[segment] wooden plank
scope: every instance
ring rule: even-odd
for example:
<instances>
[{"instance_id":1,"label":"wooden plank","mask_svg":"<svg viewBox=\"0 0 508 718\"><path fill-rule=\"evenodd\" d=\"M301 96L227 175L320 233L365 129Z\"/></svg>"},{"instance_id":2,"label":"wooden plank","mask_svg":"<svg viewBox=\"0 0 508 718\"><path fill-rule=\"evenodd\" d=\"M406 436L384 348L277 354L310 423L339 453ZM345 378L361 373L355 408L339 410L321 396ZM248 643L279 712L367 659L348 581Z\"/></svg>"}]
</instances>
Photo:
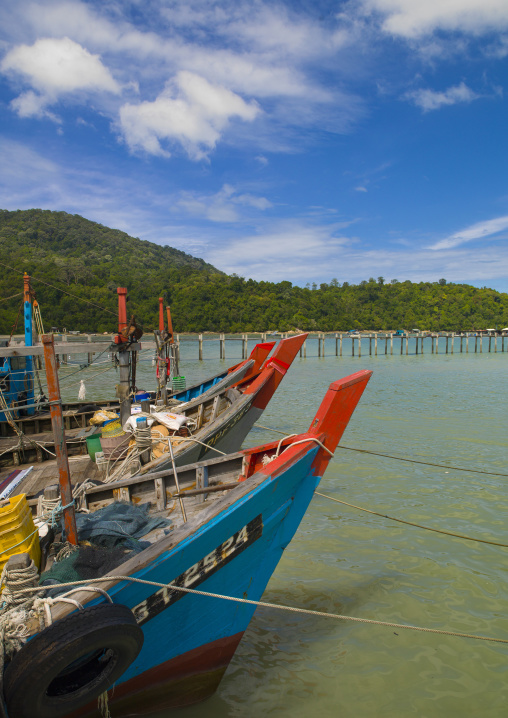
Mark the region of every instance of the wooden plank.
<instances>
[{"instance_id":1,"label":"wooden plank","mask_svg":"<svg viewBox=\"0 0 508 718\"><path fill-rule=\"evenodd\" d=\"M219 408L219 402L221 397L222 396L218 395L214 398L210 419L210 423L215 420L218 414Z\"/></svg>"},{"instance_id":2,"label":"wooden plank","mask_svg":"<svg viewBox=\"0 0 508 718\"><path fill-rule=\"evenodd\" d=\"M154 480L156 500L156 504L157 510L166 510L166 495L165 482L163 478L159 478Z\"/></svg>"},{"instance_id":3,"label":"wooden plank","mask_svg":"<svg viewBox=\"0 0 508 718\"><path fill-rule=\"evenodd\" d=\"M201 491L204 493L200 493L198 498L198 502L201 503L205 501L207 497L207 493L202 491L209 485L208 467L204 466L199 466L196 470L196 489Z\"/></svg>"},{"instance_id":4,"label":"wooden plank","mask_svg":"<svg viewBox=\"0 0 508 718\"><path fill-rule=\"evenodd\" d=\"M120 486L119 488L113 489L113 493L115 500L120 501L125 501L130 502L130 486Z\"/></svg>"}]
</instances>

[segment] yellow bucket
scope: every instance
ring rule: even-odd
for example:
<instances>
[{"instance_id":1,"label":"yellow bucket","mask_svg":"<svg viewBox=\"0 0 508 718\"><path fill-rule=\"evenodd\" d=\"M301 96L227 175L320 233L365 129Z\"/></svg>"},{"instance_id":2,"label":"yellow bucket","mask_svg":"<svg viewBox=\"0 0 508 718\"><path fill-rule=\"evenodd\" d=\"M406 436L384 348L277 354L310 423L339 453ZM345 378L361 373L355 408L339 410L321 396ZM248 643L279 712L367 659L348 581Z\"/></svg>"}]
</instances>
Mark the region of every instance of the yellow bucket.
<instances>
[{"instance_id":1,"label":"yellow bucket","mask_svg":"<svg viewBox=\"0 0 508 718\"><path fill-rule=\"evenodd\" d=\"M22 553L28 553L38 568L40 568L41 553L38 533L35 527L31 511L26 499L26 495L22 494L8 499L8 504L0 508L0 573L10 556Z\"/></svg>"}]
</instances>

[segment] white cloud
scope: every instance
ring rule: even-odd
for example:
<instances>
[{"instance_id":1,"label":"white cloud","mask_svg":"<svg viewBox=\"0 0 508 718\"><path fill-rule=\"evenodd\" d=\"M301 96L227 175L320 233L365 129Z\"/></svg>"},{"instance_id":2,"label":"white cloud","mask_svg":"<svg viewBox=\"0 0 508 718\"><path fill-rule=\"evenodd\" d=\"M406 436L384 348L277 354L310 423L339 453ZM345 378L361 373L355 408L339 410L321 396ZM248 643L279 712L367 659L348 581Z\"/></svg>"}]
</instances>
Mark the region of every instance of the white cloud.
<instances>
[{"instance_id":1,"label":"white cloud","mask_svg":"<svg viewBox=\"0 0 508 718\"><path fill-rule=\"evenodd\" d=\"M340 235L333 226L310 226L300 221L278 223L268 231L260 230L258 234L241 236L228 240L210 242L200 253L206 260L224 271L259 280L274 281L288 280L302 285L308 282L328 282L333 277L353 283L381 275L389 279L394 278L416 282L425 281L435 282L442 277L454 282L497 284L499 288L508 281L508 246L499 247L494 254L490 248L461 249L451 248L436 253L428 248L415 250L412 242L407 249L367 249L356 237Z\"/></svg>"},{"instance_id":2,"label":"white cloud","mask_svg":"<svg viewBox=\"0 0 508 718\"><path fill-rule=\"evenodd\" d=\"M30 90L23 93L13 100L11 101L10 105L20 118L37 117L41 118L46 117L56 122L60 121L58 117L45 108L49 101L47 97L37 94L31 90Z\"/></svg>"},{"instance_id":3,"label":"white cloud","mask_svg":"<svg viewBox=\"0 0 508 718\"><path fill-rule=\"evenodd\" d=\"M298 281L307 276L311 282L315 276L328 276L339 248L351 242L349 238L335 235L339 225L331 225L325 226L309 225L297 220L278 222L272 225L272 230L254 235L241 237L213 245L205 254L208 261L228 273L237 273L260 280L279 281L283 279Z\"/></svg>"},{"instance_id":4,"label":"white cloud","mask_svg":"<svg viewBox=\"0 0 508 718\"><path fill-rule=\"evenodd\" d=\"M142 150L150 154L168 156L169 152L160 143L179 143L187 152L192 159L202 159L215 146L231 119L236 118L246 121L252 121L261 111L255 102L246 103L240 96L221 86L212 84L202 77L186 71L178 72L174 81L152 102L145 101L137 105L125 104L120 110L120 127L126 142L132 150Z\"/></svg>"},{"instance_id":5,"label":"white cloud","mask_svg":"<svg viewBox=\"0 0 508 718\"><path fill-rule=\"evenodd\" d=\"M508 28L508 3L504 0L361 0L361 4L367 12L383 15L382 27L385 32L411 39L432 33L438 30L455 31L476 35Z\"/></svg>"},{"instance_id":6,"label":"white cloud","mask_svg":"<svg viewBox=\"0 0 508 718\"><path fill-rule=\"evenodd\" d=\"M189 192L183 192L175 205L189 214L207 219L214 222L236 222L241 219L241 215L237 208L240 206L253 208L262 211L269 208L273 205L267 198L249 193L238 194L234 187L225 184L219 192L209 195L199 195Z\"/></svg>"},{"instance_id":7,"label":"white cloud","mask_svg":"<svg viewBox=\"0 0 508 718\"><path fill-rule=\"evenodd\" d=\"M453 248L468 242L480 239L491 238L498 233L508 229L508 216L503 216L486 221L476 223L437 242L429 247L429 249L436 250L441 250Z\"/></svg>"},{"instance_id":8,"label":"white cloud","mask_svg":"<svg viewBox=\"0 0 508 718\"><path fill-rule=\"evenodd\" d=\"M354 188L356 190L354 191L366 193L368 191L366 187L362 186L358 186Z\"/></svg>"},{"instance_id":9,"label":"white cloud","mask_svg":"<svg viewBox=\"0 0 508 718\"><path fill-rule=\"evenodd\" d=\"M411 100L416 105L420 107L426 112L438 109L443 106L453 105L458 103L471 102L481 96L466 86L462 81L459 85L451 87L444 91L435 91L428 89L421 89L406 93L405 98Z\"/></svg>"},{"instance_id":10,"label":"white cloud","mask_svg":"<svg viewBox=\"0 0 508 718\"><path fill-rule=\"evenodd\" d=\"M79 91L108 92L118 94L121 88L109 71L102 63L98 55L94 55L69 38L45 38L37 40L32 46L19 45L8 52L0 65L0 71L6 74L21 75L38 94L31 90L23 93L11 103L21 117L36 116L43 116L48 114L45 110L46 105L53 103L62 95Z\"/></svg>"},{"instance_id":11,"label":"white cloud","mask_svg":"<svg viewBox=\"0 0 508 718\"><path fill-rule=\"evenodd\" d=\"M256 133L250 133L237 122L227 136L239 146L249 145L262 155L268 151L287 152L301 151L303 143L315 142L315 136L307 130L317 128L331 132L348 133L365 110L364 101L345 89L349 67L361 72L363 60L361 49L353 44L359 33L337 25L332 15L330 23L317 20L311 14L261 0L244 0L210 3L199 0L156 0L139 7L134 17L122 3L100 3L94 0L19 0L8 9L0 3L0 36L5 37L4 47L17 43L4 58L4 71L26 80L25 91L10 105L20 116L44 117L59 121L48 109L64 96L85 101L90 109L112 119L111 128L119 129L130 148L168 157L173 143L181 144L192 158L205 157L223 136L231 118L249 121L257 109ZM244 105L221 120L210 106L196 113L196 104L183 78L196 76L213 88L231 92L225 107L234 95ZM331 85L323 76L332 71L336 79ZM165 85L170 77L177 78L169 88Z\"/></svg>"}]
</instances>

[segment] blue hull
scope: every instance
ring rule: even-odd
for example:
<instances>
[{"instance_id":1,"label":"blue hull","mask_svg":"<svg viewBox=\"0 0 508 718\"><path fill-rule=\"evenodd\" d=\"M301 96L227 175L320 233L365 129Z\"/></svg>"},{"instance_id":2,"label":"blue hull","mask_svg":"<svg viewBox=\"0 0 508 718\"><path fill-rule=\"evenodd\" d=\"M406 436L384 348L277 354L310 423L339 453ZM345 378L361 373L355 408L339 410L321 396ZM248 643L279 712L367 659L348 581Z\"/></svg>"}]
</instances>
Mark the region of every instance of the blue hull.
<instances>
[{"instance_id":1,"label":"blue hull","mask_svg":"<svg viewBox=\"0 0 508 718\"><path fill-rule=\"evenodd\" d=\"M133 610L143 628L145 640L142 652L109 694L110 705L115 716L149 715L154 712L188 704L206 698L215 691L241 637L248 625L255 610L255 606L179 592L157 591L154 587L124 582L108 590L115 602L124 604ZM192 588L232 596L259 600L286 547L298 528L321 477L314 475L311 466L319 447L311 444L305 454L281 475L273 479L269 476L251 489L246 481L229 493L227 509L215 509L217 515L202 523L168 551L161 553L143 569L130 575L162 583L177 582ZM127 574L128 564L124 564L117 572ZM95 714L95 710L79 712L80 716ZM234 502L232 494L238 494Z\"/></svg>"}]
</instances>

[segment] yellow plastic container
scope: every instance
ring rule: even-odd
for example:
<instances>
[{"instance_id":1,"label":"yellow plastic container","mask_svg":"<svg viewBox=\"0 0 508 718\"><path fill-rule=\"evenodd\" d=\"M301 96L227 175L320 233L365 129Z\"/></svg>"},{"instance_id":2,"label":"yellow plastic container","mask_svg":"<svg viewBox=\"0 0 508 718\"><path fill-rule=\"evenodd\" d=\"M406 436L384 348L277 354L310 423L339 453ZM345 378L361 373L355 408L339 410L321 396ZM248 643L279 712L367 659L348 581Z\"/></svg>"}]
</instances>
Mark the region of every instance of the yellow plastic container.
<instances>
[{"instance_id":1,"label":"yellow plastic container","mask_svg":"<svg viewBox=\"0 0 508 718\"><path fill-rule=\"evenodd\" d=\"M0 573L10 556L22 553L28 553L38 568L40 568L41 553L38 533L35 527L31 510L26 499L26 495L22 494L8 499L10 504L0 507Z\"/></svg>"}]
</instances>

